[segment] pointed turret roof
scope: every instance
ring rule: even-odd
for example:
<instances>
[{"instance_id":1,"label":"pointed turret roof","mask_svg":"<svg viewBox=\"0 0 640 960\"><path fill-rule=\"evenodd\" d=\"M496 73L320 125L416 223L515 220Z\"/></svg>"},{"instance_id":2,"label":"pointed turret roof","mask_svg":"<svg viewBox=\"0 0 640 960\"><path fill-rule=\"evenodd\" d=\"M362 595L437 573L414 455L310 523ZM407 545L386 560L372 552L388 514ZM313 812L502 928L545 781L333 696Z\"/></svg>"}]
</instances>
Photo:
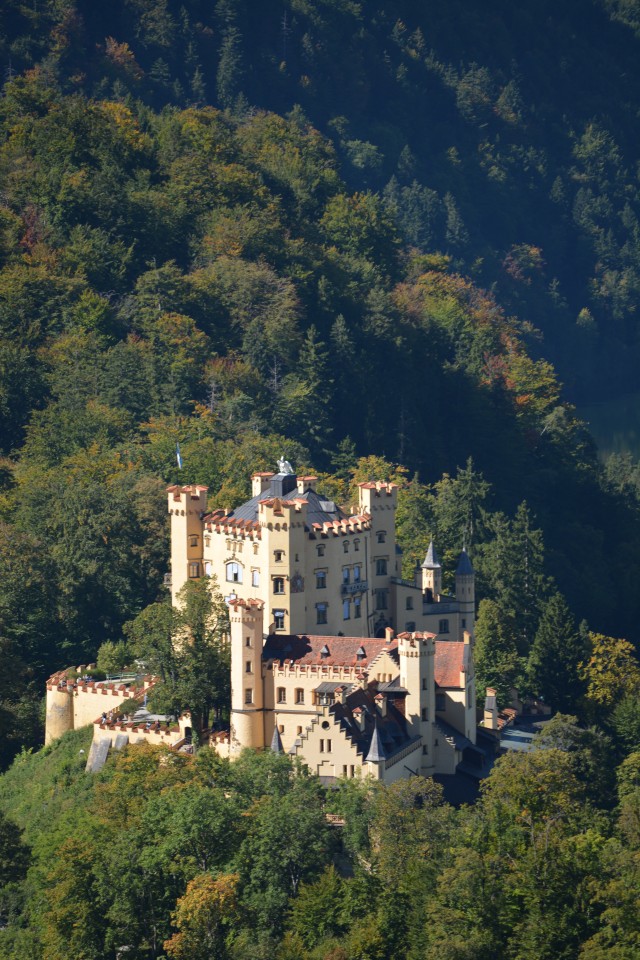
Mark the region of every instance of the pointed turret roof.
<instances>
[{"instance_id":1,"label":"pointed turret roof","mask_svg":"<svg viewBox=\"0 0 640 960\"><path fill-rule=\"evenodd\" d=\"M385 754L384 749L378 729L378 726L376 722L374 729L368 753L365 759L365 762L382 762L385 758Z\"/></svg>"},{"instance_id":2,"label":"pointed turret roof","mask_svg":"<svg viewBox=\"0 0 640 960\"><path fill-rule=\"evenodd\" d=\"M456 576L465 575L474 575L474 570L469 557L465 548L464 547L459 556L458 563L456 570Z\"/></svg>"},{"instance_id":3,"label":"pointed turret roof","mask_svg":"<svg viewBox=\"0 0 640 960\"><path fill-rule=\"evenodd\" d=\"M425 560L422 566L424 568L431 569L440 568L441 566L432 539L429 544Z\"/></svg>"},{"instance_id":4,"label":"pointed turret roof","mask_svg":"<svg viewBox=\"0 0 640 960\"><path fill-rule=\"evenodd\" d=\"M284 752L282 743L279 731L277 726L275 726L270 748L273 753L277 754L281 754Z\"/></svg>"}]
</instances>

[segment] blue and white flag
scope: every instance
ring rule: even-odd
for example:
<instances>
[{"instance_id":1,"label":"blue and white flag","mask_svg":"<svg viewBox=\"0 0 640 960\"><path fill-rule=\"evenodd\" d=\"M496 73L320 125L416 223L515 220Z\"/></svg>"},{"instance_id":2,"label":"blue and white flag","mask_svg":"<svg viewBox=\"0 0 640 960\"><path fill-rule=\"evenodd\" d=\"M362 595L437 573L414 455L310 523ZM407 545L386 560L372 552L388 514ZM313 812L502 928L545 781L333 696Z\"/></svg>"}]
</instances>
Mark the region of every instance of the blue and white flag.
<instances>
[{"instance_id":1,"label":"blue and white flag","mask_svg":"<svg viewBox=\"0 0 640 960\"><path fill-rule=\"evenodd\" d=\"M179 469L182 470L183 464L182 458L181 456L179 443L176 443L176 454L177 464Z\"/></svg>"}]
</instances>

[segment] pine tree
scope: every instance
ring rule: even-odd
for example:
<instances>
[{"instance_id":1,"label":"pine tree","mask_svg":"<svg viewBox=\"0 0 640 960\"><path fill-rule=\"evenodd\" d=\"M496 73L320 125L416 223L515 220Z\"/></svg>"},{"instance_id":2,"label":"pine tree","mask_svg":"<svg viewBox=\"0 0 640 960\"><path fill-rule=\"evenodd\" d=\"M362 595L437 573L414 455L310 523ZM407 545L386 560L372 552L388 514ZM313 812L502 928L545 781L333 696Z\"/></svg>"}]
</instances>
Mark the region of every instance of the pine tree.
<instances>
[{"instance_id":1,"label":"pine tree","mask_svg":"<svg viewBox=\"0 0 640 960\"><path fill-rule=\"evenodd\" d=\"M579 665L585 657L584 641L576 627L575 620L562 595L555 592L545 605L529 658L528 673L532 691L555 709L567 713L576 713L580 699L584 692L584 684L580 676Z\"/></svg>"}]
</instances>

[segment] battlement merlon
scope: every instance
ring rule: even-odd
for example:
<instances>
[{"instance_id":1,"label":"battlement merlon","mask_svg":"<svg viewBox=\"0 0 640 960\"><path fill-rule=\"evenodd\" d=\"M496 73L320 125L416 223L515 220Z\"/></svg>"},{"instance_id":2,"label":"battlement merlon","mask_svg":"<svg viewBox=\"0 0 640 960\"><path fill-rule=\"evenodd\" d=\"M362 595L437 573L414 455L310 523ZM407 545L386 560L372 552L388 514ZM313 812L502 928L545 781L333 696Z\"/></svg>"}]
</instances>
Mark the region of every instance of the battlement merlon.
<instances>
[{"instance_id":1,"label":"battlement merlon","mask_svg":"<svg viewBox=\"0 0 640 960\"><path fill-rule=\"evenodd\" d=\"M359 500L360 510L364 513L372 514L377 508L382 507L386 509L390 508L395 510L397 506L397 497L398 485L394 483L389 483L381 481L375 482L367 482L359 484Z\"/></svg>"}]
</instances>

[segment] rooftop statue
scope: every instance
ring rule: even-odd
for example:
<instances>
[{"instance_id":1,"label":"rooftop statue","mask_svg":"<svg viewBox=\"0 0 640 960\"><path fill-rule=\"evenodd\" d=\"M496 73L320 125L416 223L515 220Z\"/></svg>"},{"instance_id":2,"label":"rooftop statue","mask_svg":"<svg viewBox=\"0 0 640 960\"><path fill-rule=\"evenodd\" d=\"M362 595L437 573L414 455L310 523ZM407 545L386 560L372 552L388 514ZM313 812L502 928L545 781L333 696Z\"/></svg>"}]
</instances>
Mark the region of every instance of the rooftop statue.
<instances>
[{"instance_id":1,"label":"rooftop statue","mask_svg":"<svg viewBox=\"0 0 640 960\"><path fill-rule=\"evenodd\" d=\"M283 458L278 461L278 472L281 474L288 474L290 475L295 474L293 468L289 461Z\"/></svg>"}]
</instances>

